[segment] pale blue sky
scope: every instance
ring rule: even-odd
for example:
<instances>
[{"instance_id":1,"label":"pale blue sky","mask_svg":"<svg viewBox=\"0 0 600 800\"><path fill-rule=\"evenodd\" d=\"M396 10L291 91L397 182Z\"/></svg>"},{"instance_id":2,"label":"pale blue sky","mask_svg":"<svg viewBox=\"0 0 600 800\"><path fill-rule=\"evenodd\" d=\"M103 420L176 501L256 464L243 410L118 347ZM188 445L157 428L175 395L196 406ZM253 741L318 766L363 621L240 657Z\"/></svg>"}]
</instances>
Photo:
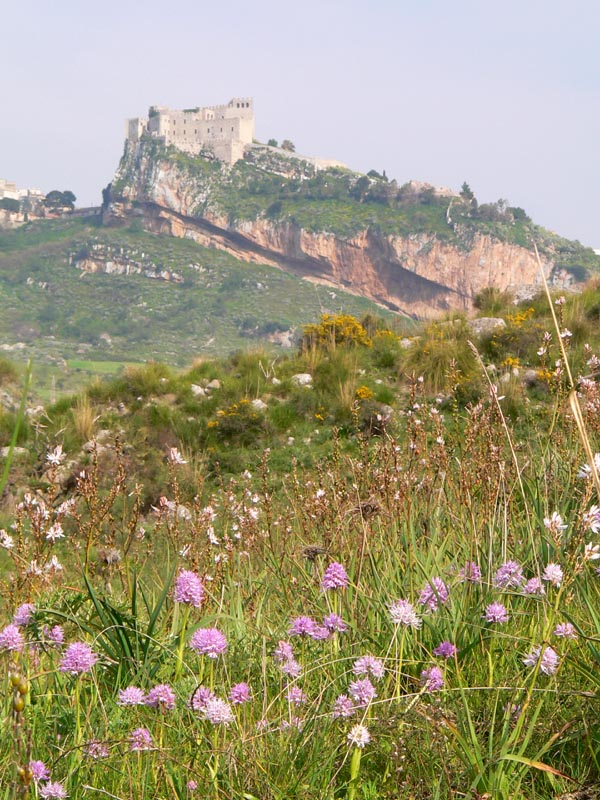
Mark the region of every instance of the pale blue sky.
<instances>
[{"instance_id":1,"label":"pale blue sky","mask_svg":"<svg viewBox=\"0 0 600 800\"><path fill-rule=\"evenodd\" d=\"M412 178L457 189L467 179L481 202L503 198L526 209L537 223L600 248L600 2L596 0L335 0L306 0L297 4L264 0L207 3L203 0L156 1L22 0L2 8L0 175L23 185L74 190L80 203L99 203L101 188L110 181L122 151L125 118L145 114L150 103L182 107L222 103L236 95L254 96L257 139L291 138L302 153L340 159L358 171L384 170L401 183Z\"/></svg>"}]
</instances>

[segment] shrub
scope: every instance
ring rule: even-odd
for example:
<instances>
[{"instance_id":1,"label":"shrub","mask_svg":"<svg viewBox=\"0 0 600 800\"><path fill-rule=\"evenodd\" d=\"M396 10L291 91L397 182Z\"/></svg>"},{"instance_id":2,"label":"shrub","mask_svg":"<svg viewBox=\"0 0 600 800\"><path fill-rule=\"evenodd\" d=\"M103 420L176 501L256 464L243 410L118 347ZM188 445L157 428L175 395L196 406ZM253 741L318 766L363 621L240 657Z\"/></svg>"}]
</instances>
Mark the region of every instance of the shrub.
<instances>
[{"instance_id":1,"label":"shrub","mask_svg":"<svg viewBox=\"0 0 600 800\"><path fill-rule=\"evenodd\" d=\"M356 318L350 315L339 314L335 315L324 314L319 323L304 326L300 347L303 353L314 347L332 349L339 345L372 347L372 342L363 326Z\"/></svg>"},{"instance_id":2,"label":"shrub","mask_svg":"<svg viewBox=\"0 0 600 800\"><path fill-rule=\"evenodd\" d=\"M426 387L431 391L437 393L449 390L453 392L458 382L468 381L479 374L476 358L468 343L469 333L464 319L457 318L443 323L433 323L426 328L422 336L402 353L401 368L407 375L423 376Z\"/></svg>"}]
</instances>

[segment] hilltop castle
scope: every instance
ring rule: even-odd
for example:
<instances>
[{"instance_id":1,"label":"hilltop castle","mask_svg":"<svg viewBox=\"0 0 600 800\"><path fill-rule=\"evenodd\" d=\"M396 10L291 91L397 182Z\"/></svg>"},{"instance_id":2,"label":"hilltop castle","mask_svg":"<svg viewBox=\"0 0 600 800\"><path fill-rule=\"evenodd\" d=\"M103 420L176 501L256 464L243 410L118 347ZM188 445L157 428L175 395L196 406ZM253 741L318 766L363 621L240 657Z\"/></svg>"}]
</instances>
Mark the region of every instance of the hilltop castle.
<instances>
[{"instance_id":1,"label":"hilltop castle","mask_svg":"<svg viewBox=\"0 0 600 800\"><path fill-rule=\"evenodd\" d=\"M127 120L126 136L130 142L137 142L145 134L162 139L165 144L195 155L206 149L212 150L217 158L231 165L243 157L245 147L252 143L254 134L254 121L253 102L251 98L233 98L228 104L215 106L178 110L160 106L150 106L148 118L134 118Z\"/></svg>"}]
</instances>

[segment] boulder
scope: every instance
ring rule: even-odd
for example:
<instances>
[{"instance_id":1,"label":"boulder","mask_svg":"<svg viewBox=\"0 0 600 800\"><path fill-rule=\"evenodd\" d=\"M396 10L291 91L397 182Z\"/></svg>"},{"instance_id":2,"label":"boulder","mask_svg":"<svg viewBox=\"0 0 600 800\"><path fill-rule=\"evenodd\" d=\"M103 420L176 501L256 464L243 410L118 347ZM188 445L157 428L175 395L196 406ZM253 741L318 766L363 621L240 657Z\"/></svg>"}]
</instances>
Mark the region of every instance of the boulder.
<instances>
[{"instance_id":1,"label":"boulder","mask_svg":"<svg viewBox=\"0 0 600 800\"><path fill-rule=\"evenodd\" d=\"M307 373L299 373L292 376L291 381L296 386L308 387L312 387L313 378L311 374Z\"/></svg>"},{"instance_id":2,"label":"boulder","mask_svg":"<svg viewBox=\"0 0 600 800\"><path fill-rule=\"evenodd\" d=\"M493 318L484 317L471 320L467 323L474 336L483 336L491 334L506 327L506 323L504 319L500 318Z\"/></svg>"}]
</instances>

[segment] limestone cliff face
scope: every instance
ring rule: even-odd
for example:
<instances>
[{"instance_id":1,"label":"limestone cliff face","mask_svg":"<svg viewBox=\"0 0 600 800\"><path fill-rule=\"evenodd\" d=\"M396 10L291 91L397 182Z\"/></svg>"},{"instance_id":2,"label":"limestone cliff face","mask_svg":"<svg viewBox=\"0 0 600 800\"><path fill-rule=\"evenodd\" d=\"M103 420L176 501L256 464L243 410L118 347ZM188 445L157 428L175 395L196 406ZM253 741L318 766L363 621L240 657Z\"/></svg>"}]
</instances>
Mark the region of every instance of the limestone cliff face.
<instances>
[{"instance_id":1,"label":"limestone cliff face","mask_svg":"<svg viewBox=\"0 0 600 800\"><path fill-rule=\"evenodd\" d=\"M142 150L126 153L116 174L112 198L104 217L105 224L116 224L133 216L139 218L146 230L192 239L205 246L220 248L243 260L274 265L291 271L307 279L327 283L370 298L388 307L416 317L429 318L445 310L469 311L476 294L486 287L517 290L540 287L541 277L535 254L520 246L505 243L486 235L476 234L462 247L442 241L429 233L405 236L385 235L369 228L346 238L327 231L317 232L306 230L289 221L268 219L263 215L251 220L233 220L221 212L212 200L217 175L195 174L175 161L153 157ZM569 276L553 275L554 263L546 258L543 262L544 271L555 283L568 282Z\"/></svg>"}]
</instances>

